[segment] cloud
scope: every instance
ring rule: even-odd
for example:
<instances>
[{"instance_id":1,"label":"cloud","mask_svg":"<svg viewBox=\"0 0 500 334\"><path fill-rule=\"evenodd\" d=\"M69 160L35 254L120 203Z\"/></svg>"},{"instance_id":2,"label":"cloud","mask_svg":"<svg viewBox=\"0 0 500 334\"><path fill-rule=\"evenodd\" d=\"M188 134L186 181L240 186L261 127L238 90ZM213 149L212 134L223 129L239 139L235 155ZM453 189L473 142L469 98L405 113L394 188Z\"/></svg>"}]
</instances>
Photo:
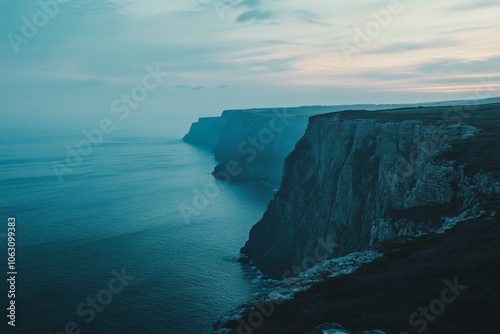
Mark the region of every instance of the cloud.
<instances>
[{"instance_id":1,"label":"cloud","mask_svg":"<svg viewBox=\"0 0 500 334\"><path fill-rule=\"evenodd\" d=\"M270 40L265 40L262 42L272 45L304 45L303 43L299 43L282 40L276 39L268 39Z\"/></svg>"},{"instance_id":2,"label":"cloud","mask_svg":"<svg viewBox=\"0 0 500 334\"><path fill-rule=\"evenodd\" d=\"M237 23L242 23L253 20L254 21L260 21L269 19L273 16L271 11L262 11L255 9L257 10L253 10L245 12L238 16L236 20Z\"/></svg>"},{"instance_id":3,"label":"cloud","mask_svg":"<svg viewBox=\"0 0 500 334\"><path fill-rule=\"evenodd\" d=\"M295 64L301 58L297 57L289 57L287 58L281 58L271 59L259 61L250 62L249 64L252 69L255 70L263 71L267 73L280 72L284 72L291 71L296 69Z\"/></svg>"},{"instance_id":4,"label":"cloud","mask_svg":"<svg viewBox=\"0 0 500 334\"><path fill-rule=\"evenodd\" d=\"M27 115L43 120L67 115L68 101L86 101L75 105L74 117L102 117L118 92L126 92L142 81L146 67L160 65L162 70L173 74L161 89L174 94L152 94L147 106L151 111L164 109L166 103L179 112L179 120L186 116L180 112L214 114L229 106L238 107L343 102L413 100L434 99L446 93L444 87L463 83L470 86L477 77L499 76L500 53L496 47L500 41L500 29L495 12L500 1L472 0L423 0L405 5L405 11L380 32L349 64L338 48L343 41L353 42L356 27L363 29L372 17L371 12L387 9L387 2L368 0L357 2L313 0L308 1L290 0L286 2L257 0L190 0L178 2L159 0L82 0L64 5L57 16L41 29L39 34L21 46L20 54L14 54L8 38L0 38L0 98L5 108L13 111L20 120ZM36 0L7 1L0 15L0 35L5 37L10 31L21 34L23 16L31 18L40 8ZM219 3L226 16L222 21L214 7ZM425 88L429 90L438 85L444 88L432 93L419 93ZM393 94L405 88L405 95ZM39 112L40 108L51 112Z\"/></svg>"},{"instance_id":5,"label":"cloud","mask_svg":"<svg viewBox=\"0 0 500 334\"><path fill-rule=\"evenodd\" d=\"M478 74L483 73L491 73L497 69L500 64L500 57L491 57L491 58L479 60L470 60L451 58L442 58L429 61L417 67L416 70L425 73L474 73Z\"/></svg>"},{"instance_id":6,"label":"cloud","mask_svg":"<svg viewBox=\"0 0 500 334\"><path fill-rule=\"evenodd\" d=\"M58 64L53 64L49 65L43 66L40 68L40 71L53 71L59 69L61 66Z\"/></svg>"},{"instance_id":7,"label":"cloud","mask_svg":"<svg viewBox=\"0 0 500 334\"><path fill-rule=\"evenodd\" d=\"M204 86L193 86L183 85L179 85L175 87L178 89L182 89L193 90L200 90L204 89Z\"/></svg>"},{"instance_id":8,"label":"cloud","mask_svg":"<svg viewBox=\"0 0 500 334\"><path fill-rule=\"evenodd\" d=\"M245 0L240 4L242 5L250 7L256 7L260 4L260 0Z\"/></svg>"},{"instance_id":9,"label":"cloud","mask_svg":"<svg viewBox=\"0 0 500 334\"><path fill-rule=\"evenodd\" d=\"M500 76L495 76L491 75L493 76L479 77L474 76L470 77L455 77L455 76L443 78L433 79L429 79L428 82L438 84L454 85L463 84L474 84L478 85L484 82L499 83L500 81Z\"/></svg>"},{"instance_id":10,"label":"cloud","mask_svg":"<svg viewBox=\"0 0 500 334\"><path fill-rule=\"evenodd\" d=\"M433 49L454 46L460 45L459 41L448 38L446 39L438 39L432 40L425 42L408 42L394 43L389 45L385 45L375 49L369 50L365 53L370 54L396 54L418 50Z\"/></svg>"},{"instance_id":11,"label":"cloud","mask_svg":"<svg viewBox=\"0 0 500 334\"><path fill-rule=\"evenodd\" d=\"M444 34L454 34L467 32L471 32L476 31L489 29L496 28L496 26L491 25L489 26L479 26L460 28L454 28L441 32Z\"/></svg>"},{"instance_id":12,"label":"cloud","mask_svg":"<svg viewBox=\"0 0 500 334\"><path fill-rule=\"evenodd\" d=\"M474 0L472 1L470 0L466 3L457 5L453 5L450 10L457 11L468 11L478 9L480 9L493 6L498 6L499 4L498 0Z\"/></svg>"},{"instance_id":13,"label":"cloud","mask_svg":"<svg viewBox=\"0 0 500 334\"><path fill-rule=\"evenodd\" d=\"M299 20L300 21L307 23L316 23L314 24L320 23L320 16L314 12L309 10L296 10L294 13L295 18Z\"/></svg>"}]
</instances>

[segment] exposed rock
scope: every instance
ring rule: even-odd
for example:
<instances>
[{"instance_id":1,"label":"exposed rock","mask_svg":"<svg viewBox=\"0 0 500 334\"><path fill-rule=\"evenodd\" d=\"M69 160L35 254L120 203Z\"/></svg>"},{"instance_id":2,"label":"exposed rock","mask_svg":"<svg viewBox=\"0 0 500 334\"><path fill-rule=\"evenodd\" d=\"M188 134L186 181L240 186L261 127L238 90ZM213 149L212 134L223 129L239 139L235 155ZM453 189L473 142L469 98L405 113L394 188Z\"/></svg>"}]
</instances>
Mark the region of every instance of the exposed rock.
<instances>
[{"instance_id":1,"label":"exposed rock","mask_svg":"<svg viewBox=\"0 0 500 334\"><path fill-rule=\"evenodd\" d=\"M500 270L500 214L491 217L471 219L460 224L441 234L431 233L418 238L399 238L385 241L373 246L380 252L378 257L361 265L358 269L346 274L335 275L339 269L331 266L329 274L326 268L320 269L323 263L311 268L310 272L323 272L323 279L310 284L306 280L296 281L294 297L284 299L282 294L270 295L256 304L249 303L241 306L230 321L222 321L215 325L215 331L224 328L233 334L308 334L331 330L341 333L375 334L392 333L406 334L419 332L468 334L473 333L500 333L500 283L498 279ZM267 311L260 322L250 324L249 320L260 309ZM443 301L444 309L438 311L430 306L442 298L445 291L448 295ZM418 313L421 308L429 308L432 313L428 320ZM453 293L457 297L449 299L451 282L460 289ZM298 276L313 277L316 275L304 272ZM286 279L276 285L284 284L293 280ZM301 289L301 283L307 285L307 289ZM500 209L500 200L494 204Z\"/></svg>"},{"instance_id":2,"label":"exposed rock","mask_svg":"<svg viewBox=\"0 0 500 334\"><path fill-rule=\"evenodd\" d=\"M337 324L324 324L315 328L310 334L352 334L352 333L345 330L341 325Z\"/></svg>"},{"instance_id":3,"label":"exposed rock","mask_svg":"<svg viewBox=\"0 0 500 334\"><path fill-rule=\"evenodd\" d=\"M375 251L366 251L368 252L353 253L341 258L337 258L320 262L312 263L312 267L302 266L296 266L296 276L288 277L271 285L265 292L257 296L245 304L233 310L226 315L220 318L214 325L214 334L221 334L229 328L236 327L243 332L243 327L248 326L247 321L242 319L246 313L257 312L266 313L258 310L263 309L271 309L287 300L292 300L298 293L306 291L313 285L338 276L352 274L364 264L369 263L381 256L381 254ZM290 268L290 275L294 268Z\"/></svg>"},{"instance_id":4,"label":"exposed rock","mask_svg":"<svg viewBox=\"0 0 500 334\"><path fill-rule=\"evenodd\" d=\"M351 105L329 106L315 106L291 108L273 108L242 110L225 110L220 117L200 118L198 122L194 123L189 132L184 138L186 142L214 152L216 159L220 161L213 173L216 177L223 178L228 169L228 163L237 162L242 171L235 175L231 175L231 181L241 181L256 180L265 181L275 186L279 185L283 175L283 165L285 158L294 148L297 142L304 134L310 116L345 110L380 110L413 106L417 104L408 104L402 105L389 104L385 105ZM463 137L473 135L475 128L464 129ZM423 106L444 104L444 102L418 104ZM447 103L459 104L459 101Z\"/></svg>"},{"instance_id":5,"label":"exposed rock","mask_svg":"<svg viewBox=\"0 0 500 334\"><path fill-rule=\"evenodd\" d=\"M490 203L500 199L499 149L500 137L500 112L498 104L482 106L458 123L447 118L457 108L423 108L373 112L363 111L348 111L311 117L306 133L286 159L283 179L279 190L261 220L252 228L249 239L242 252L251 257L258 268L271 277L280 279L292 265L301 263L313 254L318 238L331 238L339 247L334 257L365 250L370 244L401 236L419 236L426 233L445 230L457 222L492 214Z\"/></svg>"},{"instance_id":6,"label":"exposed rock","mask_svg":"<svg viewBox=\"0 0 500 334\"><path fill-rule=\"evenodd\" d=\"M219 117L205 117L199 119L198 122L193 123L188 133L184 136L183 140L187 143L193 144L201 147L212 152L216 145L219 141L223 131L225 124L226 119Z\"/></svg>"},{"instance_id":7,"label":"exposed rock","mask_svg":"<svg viewBox=\"0 0 500 334\"><path fill-rule=\"evenodd\" d=\"M346 330L345 328L338 324L327 323L327 324L320 325L311 332L307 334L352 334L352 332ZM356 334L385 334L385 332L378 330L369 330L367 331L359 332Z\"/></svg>"}]
</instances>

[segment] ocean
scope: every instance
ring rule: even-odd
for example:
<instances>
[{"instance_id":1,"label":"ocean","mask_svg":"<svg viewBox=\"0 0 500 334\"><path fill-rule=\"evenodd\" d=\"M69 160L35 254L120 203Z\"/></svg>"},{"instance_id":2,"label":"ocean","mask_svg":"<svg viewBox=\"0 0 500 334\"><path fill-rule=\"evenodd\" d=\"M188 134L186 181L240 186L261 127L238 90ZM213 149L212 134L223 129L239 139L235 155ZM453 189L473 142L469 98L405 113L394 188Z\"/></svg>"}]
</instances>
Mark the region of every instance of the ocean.
<instances>
[{"instance_id":1,"label":"ocean","mask_svg":"<svg viewBox=\"0 0 500 334\"><path fill-rule=\"evenodd\" d=\"M82 137L49 136L21 137L13 139L3 138L0 147L0 258L3 274L7 277L7 222L9 217L16 218L16 328L7 328L7 293L9 289L4 278L0 286L2 313L1 333L145 333L192 334L211 333L212 323L228 311L244 302L263 289L255 270L238 262L239 248L245 243L250 229L261 217L274 192L268 185L257 183L225 184L209 175L216 163L211 153L188 145L174 138L140 136L110 139L98 146L59 181L54 173L52 163L65 160L66 146L74 146ZM180 207L193 209L181 212Z\"/></svg>"}]
</instances>

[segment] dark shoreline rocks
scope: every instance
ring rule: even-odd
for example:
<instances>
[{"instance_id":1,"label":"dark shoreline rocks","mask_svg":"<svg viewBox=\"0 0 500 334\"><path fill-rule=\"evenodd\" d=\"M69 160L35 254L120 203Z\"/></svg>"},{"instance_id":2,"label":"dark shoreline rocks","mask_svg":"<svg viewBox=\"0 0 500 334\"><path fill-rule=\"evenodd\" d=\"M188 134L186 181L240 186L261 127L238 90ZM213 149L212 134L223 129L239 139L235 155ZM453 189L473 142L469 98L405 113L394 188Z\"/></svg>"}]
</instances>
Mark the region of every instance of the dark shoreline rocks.
<instances>
[{"instance_id":1,"label":"dark shoreline rocks","mask_svg":"<svg viewBox=\"0 0 500 334\"><path fill-rule=\"evenodd\" d=\"M257 327L251 327L251 334L311 334L322 324L339 324L344 327L347 333L376 333L375 329L387 333L417 333L425 327L425 333L480 333L495 334L500 332L500 266L500 215L486 219L473 219L463 222L441 234L433 233L417 238L404 238L385 241L373 246L384 256L363 265L353 273L328 278L296 293L293 298L276 304L272 313ZM233 321L219 322L214 328L214 333L243 334L239 319L247 322L255 307L250 303L241 307ZM425 315L420 315L420 310L438 306L444 291L456 283L460 287L467 286L454 298L449 290L444 296L450 303L443 302L444 310L438 314L429 313L433 321L426 320ZM500 202L496 202L496 208L500 209Z\"/></svg>"}]
</instances>

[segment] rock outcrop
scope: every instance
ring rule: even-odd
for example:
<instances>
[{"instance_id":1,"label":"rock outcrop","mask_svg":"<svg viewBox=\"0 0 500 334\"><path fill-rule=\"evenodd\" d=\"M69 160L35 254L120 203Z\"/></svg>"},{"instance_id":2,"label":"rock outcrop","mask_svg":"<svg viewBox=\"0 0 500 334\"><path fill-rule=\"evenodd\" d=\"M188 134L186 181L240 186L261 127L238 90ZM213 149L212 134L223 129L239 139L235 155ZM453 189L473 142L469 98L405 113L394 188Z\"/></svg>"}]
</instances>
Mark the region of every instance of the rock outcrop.
<instances>
[{"instance_id":1,"label":"rock outcrop","mask_svg":"<svg viewBox=\"0 0 500 334\"><path fill-rule=\"evenodd\" d=\"M258 268L271 277L281 279L294 264L300 266L314 254L318 239L332 239L335 245L334 257L365 250L369 245L396 237L420 235L449 228L458 222L477 217L487 217L495 213L500 195L500 104L490 104L473 107L412 108L383 111L346 111L315 116L311 117L305 134L285 161L284 174L279 191L269 205L262 219L251 230L249 240L241 251L252 259Z\"/></svg>"},{"instance_id":2,"label":"rock outcrop","mask_svg":"<svg viewBox=\"0 0 500 334\"><path fill-rule=\"evenodd\" d=\"M205 117L203 118L199 118L198 122L193 123L188 133L184 136L183 140L187 143L195 145L203 148L207 150L212 151L219 141L223 131L225 123L225 119L221 117Z\"/></svg>"},{"instance_id":3,"label":"rock outcrop","mask_svg":"<svg viewBox=\"0 0 500 334\"><path fill-rule=\"evenodd\" d=\"M265 293L214 324L214 334L301 334L342 333L372 334L393 333L405 334L414 333L500 333L500 280L500 268L496 265L500 260L500 214L493 217L470 219L442 233L430 233L418 238L402 237L376 244L371 248L379 254L371 261L367 261L371 256L367 252L324 261L294 278L289 278L278 282ZM358 260L365 262L359 266ZM342 270L339 265L347 266Z\"/></svg>"},{"instance_id":4,"label":"rock outcrop","mask_svg":"<svg viewBox=\"0 0 500 334\"><path fill-rule=\"evenodd\" d=\"M227 171L233 169L239 172L231 174L231 181L264 181L278 187L282 179L284 159L294 148L297 142L304 134L310 116L345 110L380 110L405 107L414 105L350 105L328 106L315 106L291 108L272 108L241 110L225 110L220 117L200 118L198 122L193 124L188 134L184 137L184 141L214 152L216 159L220 162L216 167L213 173L215 177L227 178ZM424 103L419 106L438 105L442 103Z\"/></svg>"}]
</instances>

